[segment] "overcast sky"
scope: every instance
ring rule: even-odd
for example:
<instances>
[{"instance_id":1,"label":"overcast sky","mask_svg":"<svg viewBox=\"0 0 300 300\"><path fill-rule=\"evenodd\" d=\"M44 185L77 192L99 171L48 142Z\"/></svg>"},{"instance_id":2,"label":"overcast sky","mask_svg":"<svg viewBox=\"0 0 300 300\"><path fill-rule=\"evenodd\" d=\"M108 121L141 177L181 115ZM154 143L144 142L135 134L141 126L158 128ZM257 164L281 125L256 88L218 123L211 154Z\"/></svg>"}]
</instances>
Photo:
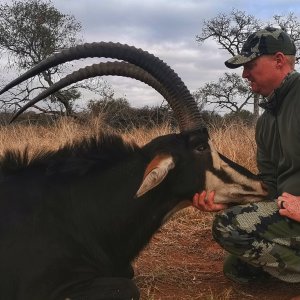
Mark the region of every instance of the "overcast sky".
<instances>
[{"instance_id":1,"label":"overcast sky","mask_svg":"<svg viewBox=\"0 0 300 300\"><path fill-rule=\"evenodd\" d=\"M207 81L216 81L221 74L229 70L224 67L224 61L229 57L228 53L220 49L212 40L200 45L196 40L196 35L201 33L201 29L205 20L215 17L220 13L230 13L234 7L263 20L271 19L274 14L287 14L292 11L299 17L300 9L299 0L268 0L261 1L254 0L250 1L236 0L143 0L52 0L53 5L60 11L73 16L82 24L81 36L85 42L111 41L124 43L138 47L154 54L163 60L177 72L192 93ZM163 100L158 94L146 85L131 79L113 77L112 81L110 76L109 80L120 96L126 96L133 106L158 104Z\"/></svg>"}]
</instances>

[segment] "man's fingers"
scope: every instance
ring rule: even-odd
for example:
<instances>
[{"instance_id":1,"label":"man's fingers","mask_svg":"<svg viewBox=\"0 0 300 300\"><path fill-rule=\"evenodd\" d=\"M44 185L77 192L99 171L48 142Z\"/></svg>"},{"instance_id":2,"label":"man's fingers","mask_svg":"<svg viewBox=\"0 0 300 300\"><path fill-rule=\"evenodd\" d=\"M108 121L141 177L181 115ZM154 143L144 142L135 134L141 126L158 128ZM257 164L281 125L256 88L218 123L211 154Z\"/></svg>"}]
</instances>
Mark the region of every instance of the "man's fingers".
<instances>
[{"instance_id":1,"label":"man's fingers","mask_svg":"<svg viewBox=\"0 0 300 300\"><path fill-rule=\"evenodd\" d=\"M223 210L229 207L228 206L227 204L216 203L214 202L215 196L215 191L211 191L207 197L206 206L209 210L210 211L216 212L217 211Z\"/></svg>"},{"instance_id":2,"label":"man's fingers","mask_svg":"<svg viewBox=\"0 0 300 300\"><path fill-rule=\"evenodd\" d=\"M203 201L205 201L206 197L206 193L207 195L206 191L202 191L199 196L199 200L202 202Z\"/></svg>"},{"instance_id":3,"label":"man's fingers","mask_svg":"<svg viewBox=\"0 0 300 300\"><path fill-rule=\"evenodd\" d=\"M278 204L280 216L281 215L287 217L294 220L298 222L300 222L300 196L296 196L285 192L280 196L278 197L277 206Z\"/></svg>"},{"instance_id":4,"label":"man's fingers","mask_svg":"<svg viewBox=\"0 0 300 300\"><path fill-rule=\"evenodd\" d=\"M214 212L222 210L227 208L227 205L223 204L218 204L214 203L215 193L214 191L209 192L209 194L208 195L206 191L204 191L200 193L201 194L197 193L193 196L193 206L203 211L212 212Z\"/></svg>"},{"instance_id":5,"label":"man's fingers","mask_svg":"<svg viewBox=\"0 0 300 300\"><path fill-rule=\"evenodd\" d=\"M207 199L207 203L209 204L213 204L214 202L215 192L213 191L211 191L208 196Z\"/></svg>"},{"instance_id":6,"label":"man's fingers","mask_svg":"<svg viewBox=\"0 0 300 300\"><path fill-rule=\"evenodd\" d=\"M285 209L279 209L279 213L282 217L283 216L289 217L289 212Z\"/></svg>"},{"instance_id":7,"label":"man's fingers","mask_svg":"<svg viewBox=\"0 0 300 300\"><path fill-rule=\"evenodd\" d=\"M284 197L288 197L295 196L287 192L283 192L281 196Z\"/></svg>"},{"instance_id":8,"label":"man's fingers","mask_svg":"<svg viewBox=\"0 0 300 300\"><path fill-rule=\"evenodd\" d=\"M215 202L211 207L212 209L212 211L218 211L223 210L229 207L227 206L229 205L218 203L216 204Z\"/></svg>"},{"instance_id":9,"label":"man's fingers","mask_svg":"<svg viewBox=\"0 0 300 300\"><path fill-rule=\"evenodd\" d=\"M278 197L277 204L278 208L281 209L285 209L286 207L286 201L284 197Z\"/></svg>"},{"instance_id":10,"label":"man's fingers","mask_svg":"<svg viewBox=\"0 0 300 300\"><path fill-rule=\"evenodd\" d=\"M198 208L204 208L205 203L204 203L206 196L206 191L202 191L199 195L199 193L196 193L193 197L193 205Z\"/></svg>"},{"instance_id":11,"label":"man's fingers","mask_svg":"<svg viewBox=\"0 0 300 300\"><path fill-rule=\"evenodd\" d=\"M216 192L212 191L208 194L208 196L205 202L208 208L214 208L216 204L214 203L214 199L215 193Z\"/></svg>"},{"instance_id":12,"label":"man's fingers","mask_svg":"<svg viewBox=\"0 0 300 300\"><path fill-rule=\"evenodd\" d=\"M214 209L214 202L213 204L214 198L214 192L210 192L207 196L207 192L205 190L200 193L201 194L197 193L193 196L193 206L203 211L213 211Z\"/></svg>"}]
</instances>

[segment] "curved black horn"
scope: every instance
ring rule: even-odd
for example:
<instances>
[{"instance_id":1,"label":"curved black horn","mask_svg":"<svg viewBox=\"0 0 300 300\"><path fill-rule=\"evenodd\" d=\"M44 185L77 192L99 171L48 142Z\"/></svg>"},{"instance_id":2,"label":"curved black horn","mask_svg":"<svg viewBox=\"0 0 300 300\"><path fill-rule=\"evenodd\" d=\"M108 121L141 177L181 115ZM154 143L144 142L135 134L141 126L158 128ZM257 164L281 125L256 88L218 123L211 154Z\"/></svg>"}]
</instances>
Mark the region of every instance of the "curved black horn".
<instances>
[{"instance_id":1,"label":"curved black horn","mask_svg":"<svg viewBox=\"0 0 300 300\"><path fill-rule=\"evenodd\" d=\"M111 75L129 77L143 82L155 89L158 92L169 102L173 102L170 100L170 96L164 87L150 74L139 67L129 63L123 62L103 62L101 63L95 64L80 69L72 73L61 79L45 90L17 111L10 122L12 122L22 113L27 109L43 99L63 88L79 81L90 78L98 76ZM182 126L179 124L180 128Z\"/></svg>"},{"instance_id":2,"label":"curved black horn","mask_svg":"<svg viewBox=\"0 0 300 300\"><path fill-rule=\"evenodd\" d=\"M63 63L77 59L91 57L102 57L120 59L131 63L140 67L151 74L154 78L162 84L169 94L171 101L170 105L178 117L178 121L182 130L190 130L205 127L200 117L199 111L193 97L178 75L165 63L161 60L153 55L147 52L128 45L123 45L119 43L111 43L101 42L99 43L89 43L70 48L59 53L54 54L38 64L34 67L13 81L0 91L0 94L29 78L36 75L45 70Z\"/></svg>"}]
</instances>

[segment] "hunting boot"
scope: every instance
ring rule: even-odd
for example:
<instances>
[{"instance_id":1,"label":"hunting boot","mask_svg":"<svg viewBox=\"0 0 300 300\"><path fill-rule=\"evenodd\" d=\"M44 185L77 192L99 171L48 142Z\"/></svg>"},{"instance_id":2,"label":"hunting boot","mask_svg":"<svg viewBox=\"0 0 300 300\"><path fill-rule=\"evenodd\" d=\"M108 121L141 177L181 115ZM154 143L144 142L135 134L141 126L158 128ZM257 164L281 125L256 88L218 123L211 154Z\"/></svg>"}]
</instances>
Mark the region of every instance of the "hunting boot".
<instances>
[{"instance_id":1,"label":"hunting boot","mask_svg":"<svg viewBox=\"0 0 300 300\"><path fill-rule=\"evenodd\" d=\"M223 267L223 271L225 276L226 277L230 280L236 283L243 284L254 282L261 282L267 280L272 275L270 275L264 271L261 267L255 267L243 261L236 256L230 254L225 260Z\"/></svg>"}]
</instances>

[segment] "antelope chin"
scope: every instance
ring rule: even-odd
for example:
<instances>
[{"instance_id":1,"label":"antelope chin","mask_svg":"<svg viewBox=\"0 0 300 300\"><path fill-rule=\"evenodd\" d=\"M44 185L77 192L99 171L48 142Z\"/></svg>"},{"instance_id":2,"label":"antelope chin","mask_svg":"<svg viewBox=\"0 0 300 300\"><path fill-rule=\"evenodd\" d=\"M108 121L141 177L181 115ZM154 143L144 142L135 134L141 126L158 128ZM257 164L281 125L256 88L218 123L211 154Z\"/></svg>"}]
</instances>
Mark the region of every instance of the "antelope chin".
<instances>
[{"instance_id":1,"label":"antelope chin","mask_svg":"<svg viewBox=\"0 0 300 300\"><path fill-rule=\"evenodd\" d=\"M243 204L259 202L265 200L266 200L266 195L224 195L220 195L216 194L214 200L215 203L220 204Z\"/></svg>"}]
</instances>

